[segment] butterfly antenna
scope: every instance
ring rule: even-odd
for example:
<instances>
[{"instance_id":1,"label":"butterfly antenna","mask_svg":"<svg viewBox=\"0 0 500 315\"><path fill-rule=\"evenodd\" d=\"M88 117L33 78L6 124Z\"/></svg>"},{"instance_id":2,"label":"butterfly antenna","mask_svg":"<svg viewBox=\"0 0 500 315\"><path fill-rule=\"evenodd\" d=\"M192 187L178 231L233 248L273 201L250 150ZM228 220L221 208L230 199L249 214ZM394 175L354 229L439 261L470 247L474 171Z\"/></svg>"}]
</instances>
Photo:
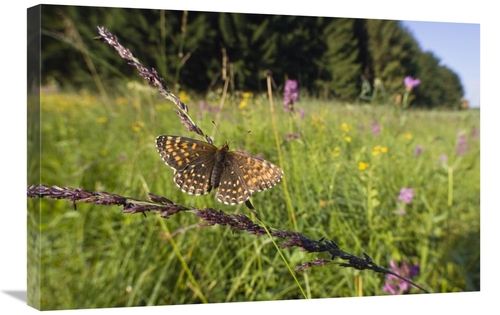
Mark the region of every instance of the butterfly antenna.
<instances>
[{"instance_id":1,"label":"butterfly antenna","mask_svg":"<svg viewBox=\"0 0 500 315\"><path fill-rule=\"evenodd\" d=\"M227 142L227 144L229 144L244 136L245 136L251 132L251 130L249 130L244 133L244 134L237 138ZM212 121L213 124L216 131L217 135L220 135L220 131L219 130L216 122L214 121Z\"/></svg>"},{"instance_id":2,"label":"butterfly antenna","mask_svg":"<svg viewBox=\"0 0 500 315\"><path fill-rule=\"evenodd\" d=\"M244 134L243 134L237 138L232 140L233 141L228 141L228 145L229 144L245 136L250 133L251 133L251 130L246 131Z\"/></svg>"}]
</instances>

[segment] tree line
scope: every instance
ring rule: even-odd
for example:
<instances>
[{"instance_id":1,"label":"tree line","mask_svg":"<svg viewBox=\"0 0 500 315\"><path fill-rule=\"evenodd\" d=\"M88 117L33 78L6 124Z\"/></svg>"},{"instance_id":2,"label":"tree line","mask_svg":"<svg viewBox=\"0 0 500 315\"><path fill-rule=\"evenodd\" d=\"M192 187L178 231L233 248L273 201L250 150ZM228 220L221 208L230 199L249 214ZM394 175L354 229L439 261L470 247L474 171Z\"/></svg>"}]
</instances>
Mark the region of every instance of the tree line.
<instances>
[{"instance_id":1,"label":"tree line","mask_svg":"<svg viewBox=\"0 0 500 315\"><path fill-rule=\"evenodd\" d=\"M301 92L315 97L332 98L348 102L363 101L377 104L393 102L404 93L403 79L407 76L419 78L422 84L412 92L411 107L434 107L457 108L463 96L463 88L457 74L450 69L439 64L439 59L430 52L423 52L410 32L397 21L364 19L208 12L43 5L41 10L41 33L42 83L55 82L64 88L95 88L95 73L109 86L121 84L116 80L137 77L135 70L128 66L107 46L92 39L97 36L97 26L104 26L119 38L121 44L129 48L144 65L156 68L169 87L204 93L220 87L223 66L230 78L231 91L250 91L258 93L266 90L264 73L270 70L278 88L288 79L298 80Z\"/></svg>"}]
</instances>

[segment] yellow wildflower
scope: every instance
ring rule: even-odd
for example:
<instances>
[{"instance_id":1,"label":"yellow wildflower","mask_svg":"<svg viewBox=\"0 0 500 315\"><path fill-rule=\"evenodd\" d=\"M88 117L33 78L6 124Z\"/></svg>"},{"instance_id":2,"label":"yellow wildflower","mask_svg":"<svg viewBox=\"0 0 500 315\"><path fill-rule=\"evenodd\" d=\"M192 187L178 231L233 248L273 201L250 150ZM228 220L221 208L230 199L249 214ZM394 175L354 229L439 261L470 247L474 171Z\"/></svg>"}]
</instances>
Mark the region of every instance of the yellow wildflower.
<instances>
[{"instance_id":1,"label":"yellow wildflower","mask_svg":"<svg viewBox=\"0 0 500 315\"><path fill-rule=\"evenodd\" d=\"M123 97L119 97L116 99L116 103L119 105L125 105L129 103L129 100L127 98Z\"/></svg>"},{"instance_id":2,"label":"yellow wildflower","mask_svg":"<svg viewBox=\"0 0 500 315\"><path fill-rule=\"evenodd\" d=\"M247 105L247 99L243 99L238 106L239 109L242 109L246 107Z\"/></svg>"},{"instance_id":3,"label":"yellow wildflower","mask_svg":"<svg viewBox=\"0 0 500 315\"><path fill-rule=\"evenodd\" d=\"M103 124L107 122L108 121L107 117L102 116L100 117L99 117L96 119L97 123Z\"/></svg>"},{"instance_id":4,"label":"yellow wildflower","mask_svg":"<svg viewBox=\"0 0 500 315\"><path fill-rule=\"evenodd\" d=\"M352 139L351 138L350 136L346 136L345 139L346 142L350 143Z\"/></svg>"},{"instance_id":5,"label":"yellow wildflower","mask_svg":"<svg viewBox=\"0 0 500 315\"><path fill-rule=\"evenodd\" d=\"M242 95L242 96L244 99L248 99L253 98L253 93L251 92L244 92Z\"/></svg>"},{"instance_id":6,"label":"yellow wildflower","mask_svg":"<svg viewBox=\"0 0 500 315\"><path fill-rule=\"evenodd\" d=\"M139 132L140 130L144 125L145 124L141 121L137 121L139 122L134 122L132 125L132 130L135 132Z\"/></svg>"},{"instance_id":7,"label":"yellow wildflower","mask_svg":"<svg viewBox=\"0 0 500 315\"><path fill-rule=\"evenodd\" d=\"M348 133L350 131L350 127L345 122L341 124L341 130L345 132L346 133Z\"/></svg>"},{"instance_id":8,"label":"yellow wildflower","mask_svg":"<svg viewBox=\"0 0 500 315\"><path fill-rule=\"evenodd\" d=\"M339 146L336 146L334 149L333 153L332 151L332 156L334 157L338 157L340 154L340 150Z\"/></svg>"},{"instance_id":9,"label":"yellow wildflower","mask_svg":"<svg viewBox=\"0 0 500 315\"><path fill-rule=\"evenodd\" d=\"M361 172L362 171L368 168L369 166L369 164L364 162L359 162L358 164L358 168Z\"/></svg>"},{"instance_id":10,"label":"yellow wildflower","mask_svg":"<svg viewBox=\"0 0 500 315\"><path fill-rule=\"evenodd\" d=\"M184 103L188 103L190 101L190 97L188 96L186 92L182 91L179 92L179 97L182 102Z\"/></svg>"},{"instance_id":11,"label":"yellow wildflower","mask_svg":"<svg viewBox=\"0 0 500 315\"><path fill-rule=\"evenodd\" d=\"M314 117L311 121L311 125L315 127L319 130L321 131L325 129L324 120L322 116L316 116L318 117Z\"/></svg>"},{"instance_id":12,"label":"yellow wildflower","mask_svg":"<svg viewBox=\"0 0 500 315\"><path fill-rule=\"evenodd\" d=\"M412 139L412 134L411 132L407 132L403 134L402 137L403 139L410 140Z\"/></svg>"},{"instance_id":13,"label":"yellow wildflower","mask_svg":"<svg viewBox=\"0 0 500 315\"><path fill-rule=\"evenodd\" d=\"M379 145L375 146L372 152L372 155L375 156L376 156L382 153L387 153L388 149L385 147L383 147Z\"/></svg>"}]
</instances>

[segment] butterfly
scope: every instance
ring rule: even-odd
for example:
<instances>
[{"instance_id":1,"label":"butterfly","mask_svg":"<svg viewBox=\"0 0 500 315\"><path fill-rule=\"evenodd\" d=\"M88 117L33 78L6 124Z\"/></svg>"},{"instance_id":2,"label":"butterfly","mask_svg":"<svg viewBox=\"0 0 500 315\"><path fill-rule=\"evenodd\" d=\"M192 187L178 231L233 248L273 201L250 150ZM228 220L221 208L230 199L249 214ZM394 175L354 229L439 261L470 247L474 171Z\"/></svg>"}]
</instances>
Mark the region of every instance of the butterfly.
<instances>
[{"instance_id":1,"label":"butterfly","mask_svg":"<svg viewBox=\"0 0 500 315\"><path fill-rule=\"evenodd\" d=\"M216 199L224 204L231 205L242 203L248 200L252 193L268 189L276 185L282 178L283 172L279 167L261 158L253 156L241 151L229 151L229 145L226 141L221 147L217 147L207 142L179 136L161 135L156 138L156 144L157 150L164 162L174 170L174 181L183 192L195 195L204 195L217 188Z\"/></svg>"}]
</instances>

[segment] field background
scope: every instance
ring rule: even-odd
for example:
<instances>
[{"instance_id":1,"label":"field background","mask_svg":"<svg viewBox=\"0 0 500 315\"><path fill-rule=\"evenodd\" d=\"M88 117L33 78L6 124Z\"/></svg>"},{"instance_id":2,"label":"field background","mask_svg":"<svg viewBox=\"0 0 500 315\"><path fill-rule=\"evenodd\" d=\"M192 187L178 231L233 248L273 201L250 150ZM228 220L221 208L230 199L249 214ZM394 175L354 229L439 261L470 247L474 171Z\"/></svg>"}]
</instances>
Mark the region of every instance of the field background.
<instances>
[{"instance_id":1,"label":"field background","mask_svg":"<svg viewBox=\"0 0 500 315\"><path fill-rule=\"evenodd\" d=\"M262 156L284 169L285 177L275 188L253 195L252 202L266 224L271 228L297 231L310 238L333 240L344 250L361 257L366 252L378 264L384 266L405 261L419 266L420 272L413 280L433 293L480 291L480 113L478 109L457 110L459 103L440 110L399 109L391 99L375 105L357 101L336 101L310 96L302 89L293 114L282 107L284 75L275 78L279 85L273 91L274 115L267 95L234 88L221 102L223 90L215 88L203 96L180 88L176 83L169 86L188 106L194 122L213 138L216 146L231 140L231 148ZM43 310L301 299L305 298L268 236L257 237L220 226L200 227L201 221L190 213L180 213L166 220L154 214L123 214L120 207L77 203L75 212L72 203L64 200L28 199L28 303ZM172 180L172 170L160 159L153 140L162 133L197 138L182 126L172 104L164 99L136 73L129 75L115 64L126 64L108 45L92 41L96 16L75 12L74 16L93 20L82 24L92 31L82 37L91 49L78 42L78 29L69 20L53 15L53 21L65 24L64 32L58 33L48 25L43 36L57 39L50 53L45 54L57 71L46 77L39 101L35 98L28 99L28 184L58 185L146 199L148 192L166 197L181 205L201 208L212 207L230 213L252 214L243 206L226 206L216 201L213 194L197 197L182 193ZM386 279L380 274L332 264L295 273L308 299L388 295L383 290ZM292 248L282 250L285 260L292 268L316 258L331 258L325 254L312 255ZM139 43L132 45L144 56L151 54L179 62L175 53L165 54L155 46L157 36L149 34L155 44L146 48ZM402 78L408 69L389 67L399 74L391 77L394 91L405 93ZM119 23L131 33L123 42L143 39L125 18ZM408 205L398 200L401 188L412 188L415 196ZM52 78L65 79L69 72L73 77L64 89L50 82ZM70 64L60 64L60 57L67 52L67 46L71 46ZM186 75L186 68L178 66L174 82ZM162 59L147 66L177 66ZM424 81L409 97L423 93ZM432 91L455 97L439 86ZM143 29L158 29L139 21ZM434 77L444 87L451 82ZM410 287L409 293L420 294L419 290ZM213 68L220 69L218 56ZM171 39L165 30L162 40ZM218 131L214 131L213 121L217 121ZM271 118L278 122L275 130Z\"/></svg>"},{"instance_id":2,"label":"field background","mask_svg":"<svg viewBox=\"0 0 500 315\"><path fill-rule=\"evenodd\" d=\"M399 115L392 107L333 103L303 97L295 104L297 113L283 111L280 96L276 94L275 109L284 170L292 208L287 208L284 183L252 197L252 202L269 227L298 231L312 239L332 239L343 249L361 257L364 251L380 265L388 267L391 260L405 260L420 266L420 274L413 280L433 292L479 291L479 272L479 199L480 183L479 111L406 111ZM152 214L147 216L122 214L121 208L78 203L76 212L69 201L30 199L28 203L29 243L41 245L29 254L32 271L38 271L39 287L28 288L28 295L40 299L41 309L60 309L273 300L304 298L268 236L256 237L220 226L200 228L198 218L186 212L164 219ZM180 124L173 105L160 97L156 90L145 84L130 82L122 96L106 103L87 93L42 93L40 122L41 160L28 160L28 171L34 179L40 162L41 183L107 192L145 199L148 192L164 196L180 204L200 208L211 207L231 213L251 214L244 206L230 207L216 202L213 194L197 197L184 194L173 183L171 169L164 164L156 151L154 140L157 135L168 134L196 137ZM215 137L216 145L231 139L233 149L241 149L279 164L267 97L248 93L231 97L220 112L216 110L217 96L202 102L194 96L181 93L195 122L210 135L219 112L221 117ZM384 276L370 271L361 271L332 265L296 273L309 298L322 298L383 295ZM292 268L317 257L331 257L304 253L294 248L281 250ZM408 206L397 200L402 187L414 188L415 196ZM462 156L457 155L456 146L461 135L465 135L467 147ZM299 137L287 141L286 134L295 134ZM296 215L296 222L290 221L290 211ZM379 134L372 129L377 123L380 127ZM30 121L30 126L36 129L37 121ZM419 155L414 150L419 146L423 149ZM410 293L422 293L411 288Z\"/></svg>"}]
</instances>

